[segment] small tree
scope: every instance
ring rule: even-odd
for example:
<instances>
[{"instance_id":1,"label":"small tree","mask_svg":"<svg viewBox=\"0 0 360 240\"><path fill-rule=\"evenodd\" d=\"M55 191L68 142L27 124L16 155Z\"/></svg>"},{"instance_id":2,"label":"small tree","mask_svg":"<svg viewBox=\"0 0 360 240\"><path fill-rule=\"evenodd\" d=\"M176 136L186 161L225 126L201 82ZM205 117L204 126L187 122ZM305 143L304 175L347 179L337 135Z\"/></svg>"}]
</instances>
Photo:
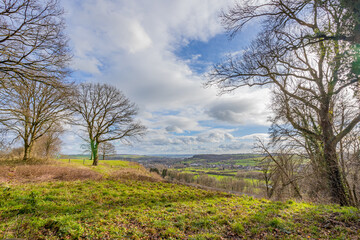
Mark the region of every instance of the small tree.
<instances>
[{"instance_id":1,"label":"small tree","mask_svg":"<svg viewBox=\"0 0 360 240\"><path fill-rule=\"evenodd\" d=\"M108 142L104 142L99 145L99 151L102 156L102 159L105 160L106 156L108 156L116 154L115 146L112 143Z\"/></svg>"},{"instance_id":2,"label":"small tree","mask_svg":"<svg viewBox=\"0 0 360 240\"><path fill-rule=\"evenodd\" d=\"M266 188L267 197L271 198L274 194L277 199L286 198L286 197L291 198L295 197L301 199L302 197L301 190L298 182L304 178L300 173L299 169L306 160L303 159L301 155L294 153L292 145L281 146L276 149L270 147L266 145L258 138L256 147L258 151L265 155L264 159L262 161L262 167ZM270 152L270 148L273 151L277 151L274 153Z\"/></svg>"},{"instance_id":3,"label":"small tree","mask_svg":"<svg viewBox=\"0 0 360 240\"><path fill-rule=\"evenodd\" d=\"M35 146L36 155L40 157L42 157L48 159L55 156L60 153L62 142L60 138L64 131L61 125L55 125L50 129L40 138L36 141Z\"/></svg>"},{"instance_id":4,"label":"small tree","mask_svg":"<svg viewBox=\"0 0 360 240\"><path fill-rule=\"evenodd\" d=\"M119 140L128 141L132 138L142 135L145 131L145 127L138 122L135 122L134 118L137 114L137 110L134 104L120 91L114 87L106 84L99 84L85 83L79 85L75 94L70 99L69 106L77 116L77 118L73 123L82 127L87 134L87 138L90 143L92 157L94 166L98 165L98 152L99 145L110 141Z\"/></svg>"}]
</instances>

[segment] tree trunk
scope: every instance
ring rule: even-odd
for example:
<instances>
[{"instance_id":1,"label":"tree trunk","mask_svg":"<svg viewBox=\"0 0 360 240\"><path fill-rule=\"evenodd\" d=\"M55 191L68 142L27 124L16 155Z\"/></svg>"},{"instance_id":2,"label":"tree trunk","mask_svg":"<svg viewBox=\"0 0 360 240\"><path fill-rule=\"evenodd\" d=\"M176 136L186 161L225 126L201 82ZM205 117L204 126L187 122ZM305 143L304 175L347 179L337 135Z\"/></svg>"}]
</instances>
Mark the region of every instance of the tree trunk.
<instances>
[{"instance_id":1,"label":"tree trunk","mask_svg":"<svg viewBox=\"0 0 360 240\"><path fill-rule=\"evenodd\" d=\"M347 206L351 205L351 202L348 190L346 187L345 182L344 176L342 174L341 168L339 164L336 148L335 136L332 127L332 116L329 112L329 107L324 107L322 113L322 118L321 125L323 132L323 140L322 138L323 146L323 158L325 166L325 172L328 183L330 190L330 195L333 202L341 205L342 206Z\"/></svg>"},{"instance_id":2,"label":"tree trunk","mask_svg":"<svg viewBox=\"0 0 360 240\"><path fill-rule=\"evenodd\" d=\"M94 153L93 160L93 164L91 165L96 166L98 165L98 154L96 153Z\"/></svg>"},{"instance_id":3,"label":"tree trunk","mask_svg":"<svg viewBox=\"0 0 360 240\"><path fill-rule=\"evenodd\" d=\"M351 203L348 192L345 185L338 161L336 153L336 145L326 142L324 144L324 159L327 167L326 172L327 177L330 189L331 198L333 202L340 204L342 206L347 206L351 205Z\"/></svg>"},{"instance_id":4,"label":"tree trunk","mask_svg":"<svg viewBox=\"0 0 360 240\"><path fill-rule=\"evenodd\" d=\"M96 141L92 140L91 141L91 148L92 154L93 164L91 165L96 166L98 165L98 143Z\"/></svg>"},{"instance_id":5,"label":"tree trunk","mask_svg":"<svg viewBox=\"0 0 360 240\"><path fill-rule=\"evenodd\" d=\"M29 160L31 156L32 144L27 144L29 143L25 142L24 147L24 152L23 161L27 161Z\"/></svg>"}]
</instances>

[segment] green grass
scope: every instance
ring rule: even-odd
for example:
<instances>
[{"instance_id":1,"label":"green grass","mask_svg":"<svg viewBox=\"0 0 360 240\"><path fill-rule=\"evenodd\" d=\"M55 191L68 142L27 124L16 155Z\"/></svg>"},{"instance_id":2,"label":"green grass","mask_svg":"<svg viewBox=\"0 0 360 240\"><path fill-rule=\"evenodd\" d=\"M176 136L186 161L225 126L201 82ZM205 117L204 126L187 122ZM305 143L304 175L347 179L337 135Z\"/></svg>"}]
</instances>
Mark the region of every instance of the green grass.
<instances>
[{"instance_id":1,"label":"green grass","mask_svg":"<svg viewBox=\"0 0 360 240\"><path fill-rule=\"evenodd\" d=\"M41 183L15 184L0 184L0 239L13 238L36 239L225 239L235 239L239 238L252 239L356 239L360 236L360 213L358 209L331 205L316 205L291 201L284 203L252 198L247 196L237 196L224 193L207 191L186 186L160 182L113 180L107 180L98 181L46 182ZM115 165L111 167L103 162L102 171L111 171ZM118 163L118 168L132 167L131 163ZM80 165L83 163L74 161L71 165Z\"/></svg>"},{"instance_id":2,"label":"green grass","mask_svg":"<svg viewBox=\"0 0 360 240\"><path fill-rule=\"evenodd\" d=\"M208 176L216 178L218 180L220 180L227 177L229 176L224 176L212 174L207 174Z\"/></svg>"},{"instance_id":3,"label":"green grass","mask_svg":"<svg viewBox=\"0 0 360 240\"><path fill-rule=\"evenodd\" d=\"M135 182L135 181L122 182L108 181L64 182L19 185L8 188L1 187L2 192L0 204L0 238L20 237L30 239L122 239L126 238L133 239L148 238L179 239L187 238L200 239L220 239L221 237L240 236L250 239L257 237L272 239L277 237L287 239L320 238L346 239L352 237L359 236L360 232L352 223L359 223L359 210L352 208L341 208L337 206L320 206L303 203L296 203L292 202L284 203L259 200L247 196L239 197L221 193L205 191L184 186L165 183ZM334 220L330 229L324 227L329 219Z\"/></svg>"},{"instance_id":4,"label":"green grass","mask_svg":"<svg viewBox=\"0 0 360 240\"><path fill-rule=\"evenodd\" d=\"M96 167L94 167L95 170L100 168L101 169L116 168L139 168L140 165L128 161L116 160L99 160L99 165ZM93 161L92 160L84 159L70 159L70 164L77 165L77 166L81 165L86 166L92 166ZM64 163L69 163L69 159L61 159L57 161L60 161Z\"/></svg>"},{"instance_id":5,"label":"green grass","mask_svg":"<svg viewBox=\"0 0 360 240\"><path fill-rule=\"evenodd\" d=\"M89 155L61 155L58 157L65 159L70 159L68 158L73 159L87 159L91 156Z\"/></svg>"},{"instance_id":6,"label":"green grass","mask_svg":"<svg viewBox=\"0 0 360 240\"><path fill-rule=\"evenodd\" d=\"M92 160L84 159L80 159L74 158L76 159L61 159L57 160L65 163L68 163L77 164L77 165L85 163L84 165L89 166L93 165L92 164Z\"/></svg>"},{"instance_id":7,"label":"green grass","mask_svg":"<svg viewBox=\"0 0 360 240\"><path fill-rule=\"evenodd\" d=\"M93 161L92 160L84 159L70 159L70 165L77 166L75 167L82 166L91 167L91 169L102 174L107 177L108 176L115 171L121 169L125 168L132 169L143 169L142 165L140 165L136 163L126 161L118 160L99 160L98 166L92 166ZM69 163L69 159L59 159L58 161L65 163Z\"/></svg>"},{"instance_id":8,"label":"green grass","mask_svg":"<svg viewBox=\"0 0 360 240\"><path fill-rule=\"evenodd\" d=\"M99 160L99 164L101 165L104 164L112 166L127 167L135 166L131 162L119 160ZM93 162L92 160L84 159L70 159L70 163L91 166ZM69 159L60 159L59 161L66 163L69 163Z\"/></svg>"}]
</instances>

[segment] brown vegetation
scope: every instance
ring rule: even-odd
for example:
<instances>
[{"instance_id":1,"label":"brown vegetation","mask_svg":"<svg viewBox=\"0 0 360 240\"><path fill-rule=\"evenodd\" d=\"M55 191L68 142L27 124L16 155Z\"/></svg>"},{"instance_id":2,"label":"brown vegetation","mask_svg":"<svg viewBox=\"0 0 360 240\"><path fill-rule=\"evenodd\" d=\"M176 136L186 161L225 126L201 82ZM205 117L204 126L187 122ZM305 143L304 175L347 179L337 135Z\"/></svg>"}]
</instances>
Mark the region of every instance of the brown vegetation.
<instances>
[{"instance_id":1,"label":"brown vegetation","mask_svg":"<svg viewBox=\"0 0 360 240\"><path fill-rule=\"evenodd\" d=\"M158 182L163 181L163 180L160 175L157 174L152 172L148 172L144 169L140 168L141 169L129 168L125 168L127 169L122 169L114 171L109 178L115 180L134 180L141 181Z\"/></svg>"},{"instance_id":2,"label":"brown vegetation","mask_svg":"<svg viewBox=\"0 0 360 240\"><path fill-rule=\"evenodd\" d=\"M133 180L142 181L159 182L164 180L159 174L147 171L143 166L136 163L129 163L129 167L113 166L105 163L101 164L107 166L106 171L103 173L97 172L95 168L87 166L75 165L71 164L71 167L66 163L62 163L54 160L42 159L32 159L25 163L20 157L18 160L0 160L0 183L20 183L37 182L60 181L92 180L110 179L115 180Z\"/></svg>"},{"instance_id":3,"label":"brown vegetation","mask_svg":"<svg viewBox=\"0 0 360 240\"><path fill-rule=\"evenodd\" d=\"M0 182L17 182L21 183L28 182L34 182L57 181L70 181L90 179L93 180L99 180L103 178L101 174L86 168L78 168L65 166L45 165L21 165L13 166L0 166Z\"/></svg>"}]
</instances>

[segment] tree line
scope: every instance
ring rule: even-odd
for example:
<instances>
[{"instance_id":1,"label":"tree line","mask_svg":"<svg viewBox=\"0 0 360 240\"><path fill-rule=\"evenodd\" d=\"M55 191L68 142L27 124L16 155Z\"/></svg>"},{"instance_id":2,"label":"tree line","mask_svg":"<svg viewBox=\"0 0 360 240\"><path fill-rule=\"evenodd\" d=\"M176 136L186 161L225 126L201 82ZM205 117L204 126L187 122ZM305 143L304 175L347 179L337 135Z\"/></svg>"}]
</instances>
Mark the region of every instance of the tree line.
<instances>
[{"instance_id":1,"label":"tree line","mask_svg":"<svg viewBox=\"0 0 360 240\"><path fill-rule=\"evenodd\" d=\"M115 87L107 84L84 83L78 84L72 83L68 79L70 73L68 66L71 56L67 43L68 39L64 33L63 9L59 5L57 0L40 1L36 0L19 1L3 0L0 5L0 114L1 136L0 147L5 145L4 139L11 139L22 142L22 160L27 161L33 157L34 148L44 156L48 158L52 151L60 147L59 136L64 130L64 124L72 124L83 131L83 138L91 147L91 153L94 165L98 165L99 145L104 156L104 151L109 149L110 142L118 140L127 141L144 133L145 127L135 120L137 108L122 92Z\"/></svg>"}]
</instances>

